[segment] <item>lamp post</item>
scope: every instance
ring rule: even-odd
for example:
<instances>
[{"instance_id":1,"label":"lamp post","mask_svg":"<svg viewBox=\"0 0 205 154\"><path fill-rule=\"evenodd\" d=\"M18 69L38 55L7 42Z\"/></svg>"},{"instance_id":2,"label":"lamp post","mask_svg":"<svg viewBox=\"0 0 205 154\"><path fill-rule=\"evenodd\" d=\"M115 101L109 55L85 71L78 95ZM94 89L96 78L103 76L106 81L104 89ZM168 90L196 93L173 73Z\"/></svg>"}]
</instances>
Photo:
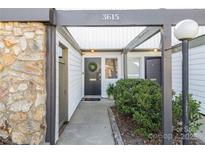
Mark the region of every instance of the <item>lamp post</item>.
<instances>
[{"instance_id":1,"label":"lamp post","mask_svg":"<svg viewBox=\"0 0 205 154\"><path fill-rule=\"evenodd\" d=\"M184 145L188 145L189 143L189 114L188 116L189 110L188 106L189 100L189 79L188 75L189 75L188 57L189 53L188 54L189 44L189 40L190 40L195 37L198 32L198 25L195 21L190 19L186 19L186 20L181 21L175 26L174 31L175 36L178 40L182 41L182 121L183 129L182 127L183 139L183 143Z\"/></svg>"}]
</instances>

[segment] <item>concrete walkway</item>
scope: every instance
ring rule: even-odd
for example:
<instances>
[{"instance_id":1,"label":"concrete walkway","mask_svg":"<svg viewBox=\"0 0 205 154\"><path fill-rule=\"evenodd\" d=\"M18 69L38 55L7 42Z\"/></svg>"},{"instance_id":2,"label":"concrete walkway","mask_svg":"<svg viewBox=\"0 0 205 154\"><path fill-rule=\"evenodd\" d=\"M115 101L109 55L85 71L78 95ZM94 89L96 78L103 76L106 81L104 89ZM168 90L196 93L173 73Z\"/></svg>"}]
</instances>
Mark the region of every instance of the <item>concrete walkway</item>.
<instances>
[{"instance_id":1,"label":"concrete walkway","mask_svg":"<svg viewBox=\"0 0 205 154\"><path fill-rule=\"evenodd\" d=\"M108 115L107 108L109 106L113 105L113 103L107 100L101 100L103 101L98 101L86 102L82 101L79 105L69 123L60 137L59 142L58 140L57 144L62 145L112 145L114 144L114 140L112 134L112 132Z\"/></svg>"}]
</instances>

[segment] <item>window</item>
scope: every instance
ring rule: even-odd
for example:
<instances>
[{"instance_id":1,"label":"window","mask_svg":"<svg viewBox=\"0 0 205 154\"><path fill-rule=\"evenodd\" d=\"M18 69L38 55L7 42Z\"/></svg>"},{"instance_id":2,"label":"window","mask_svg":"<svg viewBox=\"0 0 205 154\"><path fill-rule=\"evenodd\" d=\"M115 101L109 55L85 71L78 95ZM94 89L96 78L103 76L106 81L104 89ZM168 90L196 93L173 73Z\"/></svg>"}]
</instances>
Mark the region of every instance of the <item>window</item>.
<instances>
[{"instance_id":1,"label":"window","mask_svg":"<svg viewBox=\"0 0 205 154\"><path fill-rule=\"evenodd\" d=\"M114 79L118 78L117 62L117 58L106 58L105 61L105 78L108 79Z\"/></svg>"},{"instance_id":2,"label":"window","mask_svg":"<svg viewBox=\"0 0 205 154\"><path fill-rule=\"evenodd\" d=\"M128 78L139 78L140 76L140 58L132 57L128 57L128 66L127 64L128 70Z\"/></svg>"}]
</instances>

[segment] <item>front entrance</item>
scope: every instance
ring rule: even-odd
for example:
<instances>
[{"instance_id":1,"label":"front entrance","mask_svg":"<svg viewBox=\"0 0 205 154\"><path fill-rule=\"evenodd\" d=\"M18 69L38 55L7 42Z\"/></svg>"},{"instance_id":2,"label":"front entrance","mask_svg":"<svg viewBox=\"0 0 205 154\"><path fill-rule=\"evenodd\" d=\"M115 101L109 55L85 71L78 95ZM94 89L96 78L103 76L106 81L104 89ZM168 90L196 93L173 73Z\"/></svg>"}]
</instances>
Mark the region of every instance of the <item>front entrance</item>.
<instances>
[{"instance_id":1,"label":"front entrance","mask_svg":"<svg viewBox=\"0 0 205 154\"><path fill-rule=\"evenodd\" d=\"M155 81L161 85L161 57L146 57L145 60L145 79L149 79L150 80Z\"/></svg>"},{"instance_id":2,"label":"front entrance","mask_svg":"<svg viewBox=\"0 0 205 154\"><path fill-rule=\"evenodd\" d=\"M85 58L84 68L85 74L85 87L84 91L85 95L101 95L101 58Z\"/></svg>"}]
</instances>

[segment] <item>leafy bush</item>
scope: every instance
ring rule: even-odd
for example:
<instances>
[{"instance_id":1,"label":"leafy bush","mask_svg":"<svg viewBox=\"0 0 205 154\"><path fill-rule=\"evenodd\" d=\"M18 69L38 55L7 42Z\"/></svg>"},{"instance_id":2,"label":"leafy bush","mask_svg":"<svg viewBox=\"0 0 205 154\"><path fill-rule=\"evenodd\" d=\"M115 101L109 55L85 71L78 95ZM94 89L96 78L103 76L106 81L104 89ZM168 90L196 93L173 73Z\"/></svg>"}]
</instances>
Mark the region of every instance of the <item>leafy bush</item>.
<instances>
[{"instance_id":1,"label":"leafy bush","mask_svg":"<svg viewBox=\"0 0 205 154\"><path fill-rule=\"evenodd\" d=\"M197 131L202 124L198 121L202 118L200 112L199 113L199 108L201 103L198 101L194 100L191 94L189 96L189 127L190 135L193 136ZM173 105L173 122L174 130L176 134L176 135L181 136L182 126L182 94L178 94L180 95L175 95L174 94L172 103Z\"/></svg>"},{"instance_id":2,"label":"leafy bush","mask_svg":"<svg viewBox=\"0 0 205 154\"><path fill-rule=\"evenodd\" d=\"M114 97L116 105L118 111L126 115L131 115L139 127L140 128L136 128L136 131L140 133L144 134L144 136L148 136L151 133L155 133L159 131L160 131L161 125L161 93L160 86L156 83L149 80L139 79L122 79L117 82L114 91Z\"/></svg>"},{"instance_id":3,"label":"leafy bush","mask_svg":"<svg viewBox=\"0 0 205 154\"><path fill-rule=\"evenodd\" d=\"M114 93L114 97L116 105L118 111L125 115L132 116L133 120L137 125L136 132L147 138L150 134L155 134L161 132L161 116L162 118L161 112L162 106L161 93L161 89L159 85L153 81L141 79L122 79L117 81L113 91ZM200 103L192 98L190 94L189 108L190 130L191 135L198 130L201 124L197 121L201 118L199 111ZM174 131L181 134L181 130L178 129L181 128L182 110L181 99L181 95L178 96L174 94L173 97L173 119Z\"/></svg>"},{"instance_id":4,"label":"leafy bush","mask_svg":"<svg viewBox=\"0 0 205 154\"><path fill-rule=\"evenodd\" d=\"M109 84L106 90L108 97L113 96L114 92L114 86L115 88L114 84Z\"/></svg>"}]
</instances>

